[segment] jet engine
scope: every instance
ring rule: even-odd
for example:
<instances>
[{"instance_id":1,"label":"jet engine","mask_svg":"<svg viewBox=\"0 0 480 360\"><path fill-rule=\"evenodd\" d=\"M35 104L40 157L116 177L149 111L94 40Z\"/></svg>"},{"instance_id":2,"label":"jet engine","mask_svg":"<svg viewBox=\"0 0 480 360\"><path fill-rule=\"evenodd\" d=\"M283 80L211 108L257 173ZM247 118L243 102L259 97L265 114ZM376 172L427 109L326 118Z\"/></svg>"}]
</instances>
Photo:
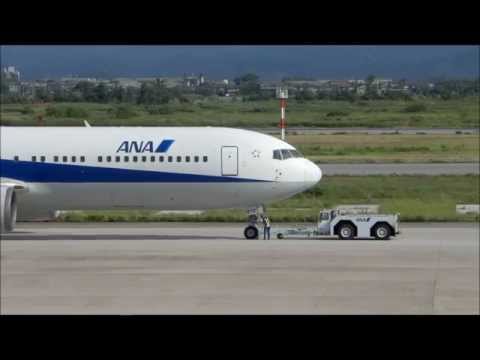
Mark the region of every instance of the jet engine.
<instances>
[{"instance_id":1,"label":"jet engine","mask_svg":"<svg viewBox=\"0 0 480 360\"><path fill-rule=\"evenodd\" d=\"M17 213L17 198L14 187L9 185L0 185L0 232L10 232L14 229L16 221Z\"/></svg>"}]
</instances>

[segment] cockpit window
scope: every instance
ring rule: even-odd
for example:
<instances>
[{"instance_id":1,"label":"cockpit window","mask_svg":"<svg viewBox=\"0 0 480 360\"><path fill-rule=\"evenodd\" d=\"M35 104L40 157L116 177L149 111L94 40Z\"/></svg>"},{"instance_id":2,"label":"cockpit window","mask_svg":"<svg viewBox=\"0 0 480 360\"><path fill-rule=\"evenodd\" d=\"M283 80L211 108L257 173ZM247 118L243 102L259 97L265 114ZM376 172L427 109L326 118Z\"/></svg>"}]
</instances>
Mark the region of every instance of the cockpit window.
<instances>
[{"instance_id":1,"label":"cockpit window","mask_svg":"<svg viewBox=\"0 0 480 360\"><path fill-rule=\"evenodd\" d=\"M282 149L281 151L283 159L287 159L293 157L289 150L285 149Z\"/></svg>"},{"instance_id":2,"label":"cockpit window","mask_svg":"<svg viewBox=\"0 0 480 360\"><path fill-rule=\"evenodd\" d=\"M280 150L274 150L273 155L273 159L282 160L282 158Z\"/></svg>"},{"instance_id":3,"label":"cockpit window","mask_svg":"<svg viewBox=\"0 0 480 360\"><path fill-rule=\"evenodd\" d=\"M304 156L297 150L290 150L291 154L292 152L293 157L298 158L303 158Z\"/></svg>"},{"instance_id":4,"label":"cockpit window","mask_svg":"<svg viewBox=\"0 0 480 360\"><path fill-rule=\"evenodd\" d=\"M273 153L273 158L279 160L283 160L291 158L303 158L304 156L298 151L294 149L280 149L278 150L274 150Z\"/></svg>"}]
</instances>

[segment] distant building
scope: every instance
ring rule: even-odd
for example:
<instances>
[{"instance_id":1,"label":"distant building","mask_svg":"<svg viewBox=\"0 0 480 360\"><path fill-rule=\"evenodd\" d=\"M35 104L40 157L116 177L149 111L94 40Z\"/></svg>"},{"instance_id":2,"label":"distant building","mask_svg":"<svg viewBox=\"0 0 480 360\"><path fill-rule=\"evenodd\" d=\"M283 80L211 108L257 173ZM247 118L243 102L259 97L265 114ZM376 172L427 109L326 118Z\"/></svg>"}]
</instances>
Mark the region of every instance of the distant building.
<instances>
[{"instance_id":1,"label":"distant building","mask_svg":"<svg viewBox=\"0 0 480 360\"><path fill-rule=\"evenodd\" d=\"M239 89L237 88L229 88L225 94L226 97L230 97L239 95Z\"/></svg>"},{"instance_id":2,"label":"distant building","mask_svg":"<svg viewBox=\"0 0 480 360\"><path fill-rule=\"evenodd\" d=\"M155 82L158 78L158 80L162 80L160 78L156 77L139 77L141 78L136 78L136 80L142 83Z\"/></svg>"},{"instance_id":3,"label":"distant building","mask_svg":"<svg viewBox=\"0 0 480 360\"><path fill-rule=\"evenodd\" d=\"M188 76L184 75L183 84L183 86L190 88L194 88L199 86L205 84L206 80L205 76L204 74L200 74L198 77L193 75Z\"/></svg>"},{"instance_id":4,"label":"distant building","mask_svg":"<svg viewBox=\"0 0 480 360\"><path fill-rule=\"evenodd\" d=\"M20 82L20 73L13 65L2 68L2 76L8 93L29 97L52 95L57 94L76 97L81 95L77 86L81 82L86 82L94 86L101 84L109 89L119 87L131 91L138 89L144 84L154 84L158 81L167 88L178 88L185 93L215 94L226 101L241 100L240 92L237 86L229 79L207 79L203 72L198 75L191 74L178 77L144 77L134 78L120 77L112 79L100 79L87 77L69 76L57 79L26 81ZM381 96L388 94L416 94L416 84L402 79L398 80L375 78L371 84L367 84L366 80L349 79L306 79L297 78L295 79L285 79L281 81L267 80L260 81L260 90L263 95L275 96L276 87L286 87L292 96L299 92L307 92L312 95L356 94L360 96L367 94L371 91ZM434 89L434 84L426 82L423 86L430 90Z\"/></svg>"},{"instance_id":5,"label":"distant building","mask_svg":"<svg viewBox=\"0 0 480 360\"><path fill-rule=\"evenodd\" d=\"M8 85L8 92L11 94L20 94L21 90L21 86L20 85L16 83L13 83Z\"/></svg>"},{"instance_id":6,"label":"distant building","mask_svg":"<svg viewBox=\"0 0 480 360\"><path fill-rule=\"evenodd\" d=\"M36 96L38 92L47 93L49 89L49 85L47 81L24 81L19 84L19 93L23 96L28 98L32 98ZM50 83L50 87L52 86Z\"/></svg>"},{"instance_id":7,"label":"distant building","mask_svg":"<svg viewBox=\"0 0 480 360\"><path fill-rule=\"evenodd\" d=\"M366 85L362 84L356 87L356 94L360 96L366 95L365 94L367 89Z\"/></svg>"},{"instance_id":8,"label":"distant building","mask_svg":"<svg viewBox=\"0 0 480 360\"><path fill-rule=\"evenodd\" d=\"M161 79L166 87L169 88L173 88L182 86L183 80L181 77L166 77L168 78L163 78Z\"/></svg>"},{"instance_id":9,"label":"distant building","mask_svg":"<svg viewBox=\"0 0 480 360\"><path fill-rule=\"evenodd\" d=\"M97 81L97 79L95 78L83 77L62 77L60 80L60 82L67 83L69 82L74 83L85 82L89 82L96 83Z\"/></svg>"},{"instance_id":10,"label":"distant building","mask_svg":"<svg viewBox=\"0 0 480 360\"><path fill-rule=\"evenodd\" d=\"M344 92L353 91L354 88L350 81L346 80L330 80L328 84L331 90L333 91L340 92Z\"/></svg>"},{"instance_id":11,"label":"distant building","mask_svg":"<svg viewBox=\"0 0 480 360\"><path fill-rule=\"evenodd\" d=\"M49 94L52 94L56 92L60 91L64 89L61 82L56 81L52 80L47 80L46 85L46 89Z\"/></svg>"},{"instance_id":12,"label":"distant building","mask_svg":"<svg viewBox=\"0 0 480 360\"><path fill-rule=\"evenodd\" d=\"M116 78L111 81L115 84L115 85L124 88L130 87L135 88L139 88L141 87L141 83L138 81L134 79L128 78Z\"/></svg>"},{"instance_id":13,"label":"distant building","mask_svg":"<svg viewBox=\"0 0 480 360\"><path fill-rule=\"evenodd\" d=\"M7 66L2 69L3 75L5 79L5 80L10 81L16 82L16 83L20 82L20 72L13 66Z\"/></svg>"},{"instance_id":14,"label":"distant building","mask_svg":"<svg viewBox=\"0 0 480 360\"><path fill-rule=\"evenodd\" d=\"M21 95L26 97L31 98L34 94L33 84L30 82L21 82L20 89L21 87Z\"/></svg>"},{"instance_id":15,"label":"distant building","mask_svg":"<svg viewBox=\"0 0 480 360\"><path fill-rule=\"evenodd\" d=\"M278 87L270 84L260 84L260 91L265 95L271 96L274 97L276 93L277 88Z\"/></svg>"}]
</instances>

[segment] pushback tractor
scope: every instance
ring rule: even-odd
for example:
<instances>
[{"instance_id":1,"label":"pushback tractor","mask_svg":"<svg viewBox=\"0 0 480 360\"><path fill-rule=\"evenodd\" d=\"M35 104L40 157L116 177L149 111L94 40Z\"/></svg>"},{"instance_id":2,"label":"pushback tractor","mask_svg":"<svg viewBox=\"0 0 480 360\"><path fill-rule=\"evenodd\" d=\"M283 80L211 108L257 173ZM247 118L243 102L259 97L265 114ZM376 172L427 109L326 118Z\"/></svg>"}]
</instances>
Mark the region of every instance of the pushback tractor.
<instances>
[{"instance_id":1,"label":"pushback tractor","mask_svg":"<svg viewBox=\"0 0 480 360\"><path fill-rule=\"evenodd\" d=\"M328 210L324 209L319 212L318 221L317 225L312 227L295 227L272 230L272 235L280 239L292 236L295 237L314 238L322 236L327 236L331 237L336 236L340 239L347 240L351 239L372 238L380 240L387 240L400 233L399 228L399 214L353 214L341 209L332 209Z\"/></svg>"}]
</instances>

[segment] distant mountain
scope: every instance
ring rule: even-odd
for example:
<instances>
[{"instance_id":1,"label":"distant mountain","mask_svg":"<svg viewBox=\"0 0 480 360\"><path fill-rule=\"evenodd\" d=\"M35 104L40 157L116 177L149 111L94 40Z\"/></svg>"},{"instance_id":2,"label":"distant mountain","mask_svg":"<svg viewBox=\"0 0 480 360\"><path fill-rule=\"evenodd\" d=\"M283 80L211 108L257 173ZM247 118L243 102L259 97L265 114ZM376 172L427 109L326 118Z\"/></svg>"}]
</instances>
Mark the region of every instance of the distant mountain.
<instances>
[{"instance_id":1,"label":"distant mountain","mask_svg":"<svg viewBox=\"0 0 480 360\"><path fill-rule=\"evenodd\" d=\"M71 75L97 77L181 76L185 73L206 74L207 78L231 78L247 72L255 72L264 79L274 80L287 76L303 76L327 79L354 78L364 78L370 74L382 77L416 79L423 79L443 77L452 78L479 77L479 47L471 46L1 46L1 66L12 65L20 69L23 79L53 78Z\"/></svg>"}]
</instances>

